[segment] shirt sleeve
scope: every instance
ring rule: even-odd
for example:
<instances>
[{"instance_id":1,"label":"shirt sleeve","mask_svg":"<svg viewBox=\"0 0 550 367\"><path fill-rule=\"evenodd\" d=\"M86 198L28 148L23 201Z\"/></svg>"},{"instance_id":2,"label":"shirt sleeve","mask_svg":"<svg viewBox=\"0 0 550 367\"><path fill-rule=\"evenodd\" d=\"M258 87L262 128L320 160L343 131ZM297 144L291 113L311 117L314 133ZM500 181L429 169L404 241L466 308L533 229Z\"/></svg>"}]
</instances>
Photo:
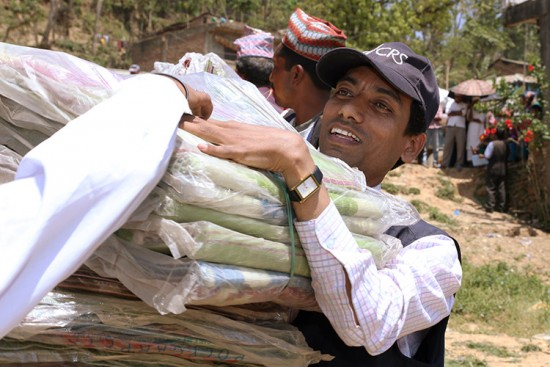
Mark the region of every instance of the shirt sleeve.
<instances>
[{"instance_id":1,"label":"shirt sleeve","mask_svg":"<svg viewBox=\"0 0 550 367\"><path fill-rule=\"evenodd\" d=\"M174 82L168 78L154 75L140 75L122 82L114 95L74 120L28 153L21 161L14 181L0 185L0 250L3 254L0 258L0 338L6 335L56 285L75 271L107 237L120 227L155 186L163 175L174 148L178 123L184 112L191 113L187 101Z\"/></svg>"},{"instance_id":2,"label":"shirt sleeve","mask_svg":"<svg viewBox=\"0 0 550 367\"><path fill-rule=\"evenodd\" d=\"M358 247L333 203L331 203L316 220L297 222L296 226L311 269L312 284L319 305L342 340L349 346L364 346L371 355L378 355L390 348L399 338L434 325L450 313L454 300L454 295L460 287L462 272L456 248L452 239L442 235L424 237L402 249L398 255L381 269L377 269L371 253ZM351 301L347 291L348 283L351 288Z\"/></svg>"},{"instance_id":3,"label":"shirt sleeve","mask_svg":"<svg viewBox=\"0 0 550 367\"><path fill-rule=\"evenodd\" d=\"M485 158L490 159L492 157L494 146L493 142L491 140L487 146L483 154Z\"/></svg>"}]
</instances>

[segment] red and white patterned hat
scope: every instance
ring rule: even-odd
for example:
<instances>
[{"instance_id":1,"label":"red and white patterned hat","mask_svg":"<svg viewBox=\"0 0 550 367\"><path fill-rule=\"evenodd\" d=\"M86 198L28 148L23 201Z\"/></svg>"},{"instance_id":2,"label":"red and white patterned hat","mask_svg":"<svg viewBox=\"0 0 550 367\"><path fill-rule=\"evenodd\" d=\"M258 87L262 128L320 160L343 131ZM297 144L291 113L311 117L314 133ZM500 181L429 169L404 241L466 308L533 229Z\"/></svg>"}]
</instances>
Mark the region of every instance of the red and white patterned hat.
<instances>
[{"instance_id":1,"label":"red and white patterned hat","mask_svg":"<svg viewBox=\"0 0 550 367\"><path fill-rule=\"evenodd\" d=\"M273 57L273 45L274 37L269 33L247 26L245 26L244 32L244 36L234 41L234 43L237 47L237 58L248 56L271 58Z\"/></svg>"},{"instance_id":2,"label":"red and white patterned hat","mask_svg":"<svg viewBox=\"0 0 550 367\"><path fill-rule=\"evenodd\" d=\"M282 40L283 44L295 52L311 60L317 61L327 52L333 49L341 47L345 47L345 42L347 38L343 31L339 29L329 22L324 20L307 14L298 7L290 18L288 23L288 27L285 35Z\"/></svg>"}]
</instances>

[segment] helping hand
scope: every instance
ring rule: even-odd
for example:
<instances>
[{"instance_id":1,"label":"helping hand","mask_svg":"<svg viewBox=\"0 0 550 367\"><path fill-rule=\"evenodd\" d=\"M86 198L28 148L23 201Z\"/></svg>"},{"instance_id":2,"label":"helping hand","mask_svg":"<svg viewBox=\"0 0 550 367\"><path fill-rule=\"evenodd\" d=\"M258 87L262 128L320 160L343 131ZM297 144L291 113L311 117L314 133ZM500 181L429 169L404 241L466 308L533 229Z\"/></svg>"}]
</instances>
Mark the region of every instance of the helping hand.
<instances>
[{"instance_id":1,"label":"helping hand","mask_svg":"<svg viewBox=\"0 0 550 367\"><path fill-rule=\"evenodd\" d=\"M178 88L186 97L188 101L189 106L191 110L192 114L200 117L204 119L208 119L212 113L213 109L213 106L211 98L207 93L197 90L191 87L177 76L168 73L154 72L156 74L164 76L173 79L176 84Z\"/></svg>"},{"instance_id":2,"label":"helping hand","mask_svg":"<svg viewBox=\"0 0 550 367\"><path fill-rule=\"evenodd\" d=\"M186 85L189 95L188 102L191 109L193 115L197 116L203 119L208 119L212 113L213 109L213 106L211 98L207 93L193 89L188 85Z\"/></svg>"}]
</instances>

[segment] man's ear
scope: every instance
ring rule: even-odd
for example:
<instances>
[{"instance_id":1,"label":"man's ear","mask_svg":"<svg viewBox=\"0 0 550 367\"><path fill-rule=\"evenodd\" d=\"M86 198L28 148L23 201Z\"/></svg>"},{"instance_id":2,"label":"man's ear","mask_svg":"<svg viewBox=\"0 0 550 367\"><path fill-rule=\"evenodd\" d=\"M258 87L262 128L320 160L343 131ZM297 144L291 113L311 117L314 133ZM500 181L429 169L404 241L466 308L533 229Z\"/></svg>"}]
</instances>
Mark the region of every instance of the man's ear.
<instances>
[{"instance_id":1,"label":"man's ear","mask_svg":"<svg viewBox=\"0 0 550 367\"><path fill-rule=\"evenodd\" d=\"M401 160L406 163L409 163L416 159L418 155L424 147L427 138L426 133L421 133L421 134L409 136L407 142L401 155Z\"/></svg>"},{"instance_id":2,"label":"man's ear","mask_svg":"<svg viewBox=\"0 0 550 367\"><path fill-rule=\"evenodd\" d=\"M306 74L304 69L302 65L298 64L294 64L291 69L291 73L292 83L294 84L298 84L302 81Z\"/></svg>"}]
</instances>

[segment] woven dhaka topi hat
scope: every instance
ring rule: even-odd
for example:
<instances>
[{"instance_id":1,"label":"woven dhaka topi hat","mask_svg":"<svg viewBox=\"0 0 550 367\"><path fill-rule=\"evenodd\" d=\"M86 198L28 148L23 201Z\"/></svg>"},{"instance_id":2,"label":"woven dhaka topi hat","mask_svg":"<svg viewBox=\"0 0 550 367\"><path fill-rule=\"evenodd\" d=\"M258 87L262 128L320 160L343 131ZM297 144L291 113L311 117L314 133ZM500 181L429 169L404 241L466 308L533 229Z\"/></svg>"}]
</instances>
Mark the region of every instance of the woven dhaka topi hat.
<instances>
[{"instance_id":1,"label":"woven dhaka topi hat","mask_svg":"<svg viewBox=\"0 0 550 367\"><path fill-rule=\"evenodd\" d=\"M307 14L299 8L290 17L287 30L282 40L284 45L296 53L314 61L318 61L324 54L333 49L345 46L346 36L344 32L329 22L324 20Z\"/></svg>"}]
</instances>

